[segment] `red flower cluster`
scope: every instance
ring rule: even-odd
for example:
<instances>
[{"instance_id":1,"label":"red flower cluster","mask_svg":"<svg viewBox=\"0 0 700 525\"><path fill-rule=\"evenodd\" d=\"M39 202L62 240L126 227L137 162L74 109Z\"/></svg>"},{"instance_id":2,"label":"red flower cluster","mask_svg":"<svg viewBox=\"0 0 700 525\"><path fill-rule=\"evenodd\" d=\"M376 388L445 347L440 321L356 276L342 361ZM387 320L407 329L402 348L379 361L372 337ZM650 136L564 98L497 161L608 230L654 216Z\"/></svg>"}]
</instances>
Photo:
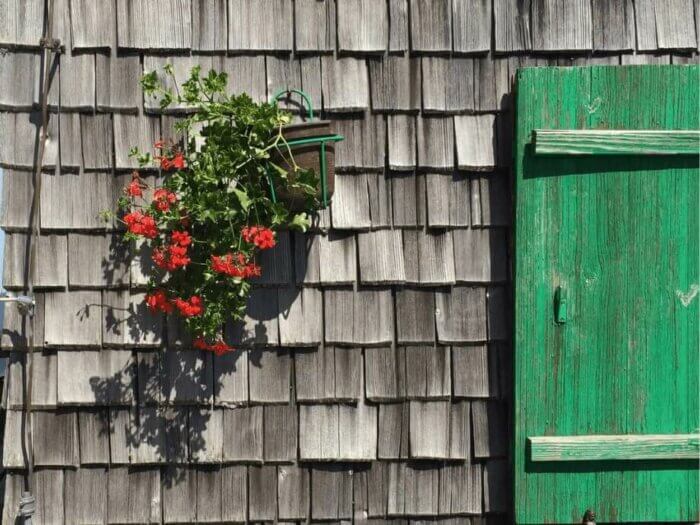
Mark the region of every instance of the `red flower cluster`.
<instances>
[{"instance_id":1,"label":"red flower cluster","mask_svg":"<svg viewBox=\"0 0 700 525\"><path fill-rule=\"evenodd\" d=\"M272 248L276 245L275 234L271 229L261 226L251 226L243 228L242 233L243 239L247 242L253 244L262 250Z\"/></svg>"},{"instance_id":2,"label":"red flower cluster","mask_svg":"<svg viewBox=\"0 0 700 525\"><path fill-rule=\"evenodd\" d=\"M211 261L212 269L216 272L237 278L244 278L259 277L261 274L261 268L253 262L247 260L244 254L240 253L233 254L229 253L223 256L212 256Z\"/></svg>"},{"instance_id":3,"label":"red flower cluster","mask_svg":"<svg viewBox=\"0 0 700 525\"><path fill-rule=\"evenodd\" d=\"M169 300L164 290L158 289L153 292L146 295L145 301L151 311L161 311L167 314L172 312L174 308L172 303Z\"/></svg>"},{"instance_id":4,"label":"red flower cluster","mask_svg":"<svg viewBox=\"0 0 700 525\"><path fill-rule=\"evenodd\" d=\"M197 296L193 296L188 300L179 298L175 298L172 302L179 311L182 316L187 317L194 317L200 315L204 310L201 297Z\"/></svg>"},{"instance_id":5,"label":"red flower cluster","mask_svg":"<svg viewBox=\"0 0 700 525\"><path fill-rule=\"evenodd\" d=\"M149 215L138 211L136 211L125 215L123 219L130 233L137 235L141 235L147 238L152 239L156 237L158 233L157 227L154 218Z\"/></svg>"},{"instance_id":6,"label":"red flower cluster","mask_svg":"<svg viewBox=\"0 0 700 525\"><path fill-rule=\"evenodd\" d=\"M140 181L139 177L138 172L134 171L132 175L132 179L130 183L125 187L125 193L131 197L142 197L144 185Z\"/></svg>"},{"instance_id":7,"label":"red flower cluster","mask_svg":"<svg viewBox=\"0 0 700 525\"><path fill-rule=\"evenodd\" d=\"M163 188L160 188L156 190L155 189L153 201L155 204L157 209L162 212L166 212L170 210L170 205L176 202L177 198L175 194Z\"/></svg>"},{"instance_id":8,"label":"red flower cluster","mask_svg":"<svg viewBox=\"0 0 700 525\"><path fill-rule=\"evenodd\" d=\"M185 267L190 263L190 259L188 255L188 247L191 243L191 237L189 233L184 231L174 231L171 235L171 244L163 248L154 248L152 258L155 264L160 268L169 271L174 271L181 267Z\"/></svg>"},{"instance_id":9,"label":"red flower cluster","mask_svg":"<svg viewBox=\"0 0 700 525\"><path fill-rule=\"evenodd\" d=\"M207 343L205 339L199 336L194 342L194 347L198 349L208 351L212 351L215 355L220 356L230 351L236 350L234 348L227 345L223 340L219 340L212 344Z\"/></svg>"}]
</instances>

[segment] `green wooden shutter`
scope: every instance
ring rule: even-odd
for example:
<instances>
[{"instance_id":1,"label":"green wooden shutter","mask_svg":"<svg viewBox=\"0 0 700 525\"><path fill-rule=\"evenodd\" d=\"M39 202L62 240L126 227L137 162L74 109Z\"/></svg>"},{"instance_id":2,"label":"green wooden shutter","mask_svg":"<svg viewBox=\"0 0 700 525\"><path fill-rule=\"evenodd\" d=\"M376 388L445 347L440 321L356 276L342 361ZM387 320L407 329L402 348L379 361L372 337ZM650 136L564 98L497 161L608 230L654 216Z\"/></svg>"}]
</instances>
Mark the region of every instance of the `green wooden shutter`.
<instances>
[{"instance_id":1,"label":"green wooden shutter","mask_svg":"<svg viewBox=\"0 0 700 525\"><path fill-rule=\"evenodd\" d=\"M632 66L628 67L538 68L520 70L517 76L516 179L516 243L515 430L514 453L516 522L521 523L580 523L587 509L596 512L598 522L694 521L698 519L699 346L698 205L698 87L698 66Z\"/></svg>"}]
</instances>

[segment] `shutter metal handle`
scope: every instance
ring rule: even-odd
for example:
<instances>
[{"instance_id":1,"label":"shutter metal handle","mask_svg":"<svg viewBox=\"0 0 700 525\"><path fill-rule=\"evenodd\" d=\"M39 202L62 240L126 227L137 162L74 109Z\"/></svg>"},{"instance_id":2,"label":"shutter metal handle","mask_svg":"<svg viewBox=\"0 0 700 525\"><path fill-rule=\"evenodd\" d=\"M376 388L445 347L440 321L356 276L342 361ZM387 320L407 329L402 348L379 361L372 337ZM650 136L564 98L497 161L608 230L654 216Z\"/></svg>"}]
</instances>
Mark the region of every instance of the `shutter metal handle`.
<instances>
[{"instance_id":1,"label":"shutter metal handle","mask_svg":"<svg viewBox=\"0 0 700 525\"><path fill-rule=\"evenodd\" d=\"M565 290L560 286L558 286L555 291L554 298L554 308L555 322L558 324L565 324L567 319L567 300Z\"/></svg>"}]
</instances>

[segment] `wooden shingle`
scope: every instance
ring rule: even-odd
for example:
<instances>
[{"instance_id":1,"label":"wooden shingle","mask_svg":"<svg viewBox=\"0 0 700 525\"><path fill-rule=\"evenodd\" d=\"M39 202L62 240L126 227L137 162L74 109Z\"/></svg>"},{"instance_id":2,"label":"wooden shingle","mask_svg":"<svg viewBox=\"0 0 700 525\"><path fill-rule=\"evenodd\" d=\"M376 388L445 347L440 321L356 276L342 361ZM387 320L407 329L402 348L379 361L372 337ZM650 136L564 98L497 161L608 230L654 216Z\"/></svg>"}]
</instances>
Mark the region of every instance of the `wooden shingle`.
<instances>
[{"instance_id":1,"label":"wooden shingle","mask_svg":"<svg viewBox=\"0 0 700 525\"><path fill-rule=\"evenodd\" d=\"M140 115L114 114L115 166L119 169L134 169L139 167L136 159L129 157L128 152L132 147L136 147L141 151L152 151L153 144L160 139L161 134L159 118Z\"/></svg>"},{"instance_id":2,"label":"wooden shingle","mask_svg":"<svg viewBox=\"0 0 700 525\"><path fill-rule=\"evenodd\" d=\"M80 465L107 465L110 463L109 428L110 424L107 410L93 409L89 410L85 409L81 409L78 413L79 445L80 453Z\"/></svg>"},{"instance_id":3,"label":"wooden shingle","mask_svg":"<svg viewBox=\"0 0 700 525\"><path fill-rule=\"evenodd\" d=\"M68 283L73 288L88 288L117 287L129 284L129 274L128 245L118 234L96 235L73 233L68 235Z\"/></svg>"},{"instance_id":4,"label":"wooden shingle","mask_svg":"<svg viewBox=\"0 0 700 525\"><path fill-rule=\"evenodd\" d=\"M223 443L224 439L223 428L223 410L213 410L209 407L205 408L192 408L189 410L187 426L188 428L188 443L189 457L190 461L200 463L220 463L223 457Z\"/></svg>"},{"instance_id":5,"label":"wooden shingle","mask_svg":"<svg viewBox=\"0 0 700 525\"><path fill-rule=\"evenodd\" d=\"M424 52L448 52L452 50L452 17L451 2L447 0L410 0L410 17L411 47L413 51Z\"/></svg>"},{"instance_id":6,"label":"wooden shingle","mask_svg":"<svg viewBox=\"0 0 700 525\"><path fill-rule=\"evenodd\" d=\"M115 18L115 2L96 2L92 0L71 0L70 5L71 34L73 49L96 48L110 48L115 40L115 32L116 28L113 22Z\"/></svg>"},{"instance_id":7,"label":"wooden shingle","mask_svg":"<svg viewBox=\"0 0 700 525\"><path fill-rule=\"evenodd\" d=\"M531 49L530 16L530 8L531 0L494 0L494 33L495 51L502 52L524 51Z\"/></svg>"},{"instance_id":8,"label":"wooden shingle","mask_svg":"<svg viewBox=\"0 0 700 525\"><path fill-rule=\"evenodd\" d=\"M10 169L3 169L2 203L0 207L0 227L7 231L25 230L29 228L29 223L32 195L32 174L25 171L18 171ZM2 114L0 114L0 123L2 120Z\"/></svg>"},{"instance_id":9,"label":"wooden shingle","mask_svg":"<svg viewBox=\"0 0 700 525\"><path fill-rule=\"evenodd\" d=\"M406 394L405 347L400 347L365 348L365 390L367 399L376 402L396 401L404 399Z\"/></svg>"},{"instance_id":10,"label":"wooden shingle","mask_svg":"<svg viewBox=\"0 0 700 525\"><path fill-rule=\"evenodd\" d=\"M418 165L423 168L450 169L454 167L454 127L452 118L444 118L424 117L418 119L417 131L418 145Z\"/></svg>"},{"instance_id":11,"label":"wooden shingle","mask_svg":"<svg viewBox=\"0 0 700 525\"><path fill-rule=\"evenodd\" d=\"M365 229L371 227L371 219L369 209L369 195L368 182L366 174L345 174L335 176L335 190L333 202L330 208L333 227L340 230L347 229Z\"/></svg>"},{"instance_id":12,"label":"wooden shingle","mask_svg":"<svg viewBox=\"0 0 700 525\"><path fill-rule=\"evenodd\" d=\"M248 387L248 350L240 350L236 352L229 352L221 356L216 356L213 358L214 370L214 402L216 406L235 406L243 404L247 402L249 398Z\"/></svg>"},{"instance_id":13,"label":"wooden shingle","mask_svg":"<svg viewBox=\"0 0 700 525\"><path fill-rule=\"evenodd\" d=\"M492 15L491 10L492 4L491 0L452 0L452 27L453 45L455 53L466 53L485 52L489 51L491 44Z\"/></svg>"},{"instance_id":14,"label":"wooden shingle","mask_svg":"<svg viewBox=\"0 0 700 525\"><path fill-rule=\"evenodd\" d=\"M358 234L360 279L362 283L402 283L406 278L403 255L403 243L401 230L380 230Z\"/></svg>"},{"instance_id":15,"label":"wooden shingle","mask_svg":"<svg viewBox=\"0 0 700 525\"><path fill-rule=\"evenodd\" d=\"M472 401L471 408L474 449L474 457L479 458L485 458L502 457L507 453L508 439L508 428L506 407L501 403L497 401Z\"/></svg>"},{"instance_id":16,"label":"wooden shingle","mask_svg":"<svg viewBox=\"0 0 700 525\"><path fill-rule=\"evenodd\" d=\"M617 1L613 0L591 0L593 28L593 49L597 51L623 51L635 49L635 33L633 4L632 0Z\"/></svg>"},{"instance_id":17,"label":"wooden shingle","mask_svg":"<svg viewBox=\"0 0 700 525\"><path fill-rule=\"evenodd\" d=\"M512 317L511 313L510 298L509 290L504 287L489 287L487 295L487 311L489 340L508 340L511 332L511 321Z\"/></svg>"},{"instance_id":18,"label":"wooden shingle","mask_svg":"<svg viewBox=\"0 0 700 525\"><path fill-rule=\"evenodd\" d=\"M329 289L324 292L325 338L327 343L367 345L376 345L389 343L393 335L393 301L389 289L370 289L357 291L342 289Z\"/></svg>"},{"instance_id":19,"label":"wooden shingle","mask_svg":"<svg viewBox=\"0 0 700 525\"><path fill-rule=\"evenodd\" d=\"M321 56L322 85L324 104L324 110L331 112L353 112L362 111L369 107L369 89L367 63L363 60L351 57L347 57L336 59L331 56Z\"/></svg>"},{"instance_id":20,"label":"wooden shingle","mask_svg":"<svg viewBox=\"0 0 700 525\"><path fill-rule=\"evenodd\" d=\"M245 345L274 346L279 345L279 334L278 317L279 311L277 290L258 288L252 290L248 299L246 313L243 320L230 323L227 327L228 338L235 344Z\"/></svg>"},{"instance_id":21,"label":"wooden shingle","mask_svg":"<svg viewBox=\"0 0 700 525\"><path fill-rule=\"evenodd\" d=\"M162 492L163 518L163 523L172 523L181 522L192 523L196 522L197 500L196 496L197 484L196 471L185 466L168 465L163 471L162 477L172 481L163 483Z\"/></svg>"},{"instance_id":22,"label":"wooden shingle","mask_svg":"<svg viewBox=\"0 0 700 525\"><path fill-rule=\"evenodd\" d=\"M368 184L370 213L372 228L383 228L391 226L392 220L392 209L391 188L390 179L383 174L375 173L366 173Z\"/></svg>"},{"instance_id":23,"label":"wooden shingle","mask_svg":"<svg viewBox=\"0 0 700 525\"><path fill-rule=\"evenodd\" d=\"M101 297L99 292L83 291L74 291L72 292L55 292L47 293L45 297L46 324L44 337L47 345L66 347L79 346L98 346L102 343L101 328Z\"/></svg>"},{"instance_id":24,"label":"wooden shingle","mask_svg":"<svg viewBox=\"0 0 700 525\"><path fill-rule=\"evenodd\" d=\"M470 180L468 176L459 172L454 172L450 174L440 173L426 173L427 213L428 226L439 228L457 226L470 226ZM453 230L453 237L455 234L458 230Z\"/></svg>"},{"instance_id":25,"label":"wooden shingle","mask_svg":"<svg viewBox=\"0 0 700 525\"><path fill-rule=\"evenodd\" d=\"M280 520L304 520L308 515L310 488L310 479L309 470L295 465L283 465L278 467L277 497L278 501L278 511Z\"/></svg>"},{"instance_id":26,"label":"wooden shingle","mask_svg":"<svg viewBox=\"0 0 700 525\"><path fill-rule=\"evenodd\" d=\"M102 296L102 340L105 345L122 347L127 346L153 347L159 345L162 339L163 316L150 310L145 303L145 293L124 290L120 291L103 291Z\"/></svg>"},{"instance_id":27,"label":"wooden shingle","mask_svg":"<svg viewBox=\"0 0 700 525\"><path fill-rule=\"evenodd\" d=\"M387 121L388 135L388 158L389 168L393 170L413 170L416 165L416 122L415 117L406 115L393 115L388 117Z\"/></svg>"},{"instance_id":28,"label":"wooden shingle","mask_svg":"<svg viewBox=\"0 0 700 525\"><path fill-rule=\"evenodd\" d=\"M461 113L474 110L475 106L474 77L474 60L470 58L449 58L432 56L421 58L421 66L423 78L423 109L425 113Z\"/></svg>"},{"instance_id":29,"label":"wooden shingle","mask_svg":"<svg viewBox=\"0 0 700 525\"><path fill-rule=\"evenodd\" d=\"M379 171L384 167L385 153L385 121L382 115L368 115L362 119L345 117L336 119L333 123L336 132L346 137L353 137L353 140L345 140L337 143L335 151L335 162L336 168L342 168L346 171Z\"/></svg>"},{"instance_id":30,"label":"wooden shingle","mask_svg":"<svg viewBox=\"0 0 700 525\"><path fill-rule=\"evenodd\" d=\"M248 469L248 484L249 488L248 509L248 513L250 521L270 521L275 519L277 507L276 503L277 483L277 470L275 466L271 465L263 466L250 466Z\"/></svg>"},{"instance_id":31,"label":"wooden shingle","mask_svg":"<svg viewBox=\"0 0 700 525\"><path fill-rule=\"evenodd\" d=\"M107 509L107 499L108 481L107 470L103 468L89 468L83 467L76 470L64 470L65 519L67 523L106 523Z\"/></svg>"},{"instance_id":32,"label":"wooden shingle","mask_svg":"<svg viewBox=\"0 0 700 525\"><path fill-rule=\"evenodd\" d=\"M24 412L20 410L6 410L5 415L3 441L4 444L2 462L2 467L9 469L18 469L25 468L25 456L23 451L22 440L27 438L22 430L24 423Z\"/></svg>"},{"instance_id":33,"label":"wooden shingle","mask_svg":"<svg viewBox=\"0 0 700 525\"><path fill-rule=\"evenodd\" d=\"M412 458L435 459L459 459L464 460L469 458L470 444L469 404L465 402L451 403L447 401L410 401L410 453Z\"/></svg>"},{"instance_id":34,"label":"wooden shingle","mask_svg":"<svg viewBox=\"0 0 700 525\"><path fill-rule=\"evenodd\" d=\"M138 55L116 55L96 54L96 73L97 109L101 111L111 111L136 113L141 104L141 90L139 84L139 80L142 73L140 59Z\"/></svg>"},{"instance_id":35,"label":"wooden shingle","mask_svg":"<svg viewBox=\"0 0 700 525\"><path fill-rule=\"evenodd\" d=\"M51 523L56 516L64 516L64 471L59 469L41 469L35 471L34 475L32 491L37 503L36 508L36 512L32 518L38 523Z\"/></svg>"},{"instance_id":36,"label":"wooden shingle","mask_svg":"<svg viewBox=\"0 0 700 525\"><path fill-rule=\"evenodd\" d=\"M408 288L397 289L396 296L397 337L398 343L432 343L435 339L435 308L434 293L430 290L424 290Z\"/></svg>"},{"instance_id":37,"label":"wooden shingle","mask_svg":"<svg viewBox=\"0 0 700 525\"><path fill-rule=\"evenodd\" d=\"M3 16L0 20L0 45L14 45L38 47L39 41L42 35L42 29L41 24L33 24L23 23L27 20L43 20L44 16L44 2L40 0L10 0L5 3Z\"/></svg>"},{"instance_id":38,"label":"wooden shingle","mask_svg":"<svg viewBox=\"0 0 700 525\"><path fill-rule=\"evenodd\" d=\"M207 404L211 403L213 377L212 364L212 355L190 350L178 350L171 349L162 353L161 366L161 386L163 401L171 403L198 404Z\"/></svg>"},{"instance_id":39,"label":"wooden shingle","mask_svg":"<svg viewBox=\"0 0 700 525\"><path fill-rule=\"evenodd\" d=\"M195 470L196 482L196 521L200 523L221 521L222 517L222 500L225 497L222 490L222 478L221 469L217 466L212 467L198 468Z\"/></svg>"},{"instance_id":40,"label":"wooden shingle","mask_svg":"<svg viewBox=\"0 0 700 525\"><path fill-rule=\"evenodd\" d=\"M57 356L55 352L45 351L33 353L32 372L32 408L54 408L57 404ZM22 408L24 404L25 383L23 370L26 365L26 353L12 352L6 363L6 370L3 395L3 405L7 408Z\"/></svg>"},{"instance_id":41,"label":"wooden shingle","mask_svg":"<svg viewBox=\"0 0 700 525\"><path fill-rule=\"evenodd\" d=\"M265 58L262 56L229 56L221 58L221 66L215 60L212 65L216 69L228 74L228 78L227 91L237 94L247 93L255 102L266 102L268 98L267 93L265 74Z\"/></svg>"},{"instance_id":42,"label":"wooden shingle","mask_svg":"<svg viewBox=\"0 0 700 525\"><path fill-rule=\"evenodd\" d=\"M308 460L325 461L337 459L339 454L339 414L337 405L299 405L299 460Z\"/></svg>"},{"instance_id":43,"label":"wooden shingle","mask_svg":"<svg viewBox=\"0 0 700 525\"><path fill-rule=\"evenodd\" d=\"M378 408L378 446L377 455L379 459L404 459L408 457L409 453L409 403L394 403L390 404L381 404Z\"/></svg>"},{"instance_id":44,"label":"wooden shingle","mask_svg":"<svg viewBox=\"0 0 700 525\"><path fill-rule=\"evenodd\" d=\"M297 436L298 432L297 425L298 418L296 406L292 404L286 405L269 405L264 407L263 412L264 444L263 448L264 452L264 460L267 462L292 462L296 460L297 454Z\"/></svg>"},{"instance_id":45,"label":"wooden shingle","mask_svg":"<svg viewBox=\"0 0 700 525\"><path fill-rule=\"evenodd\" d=\"M386 2L377 2L373 0L346 0L337 4L338 46L338 51L365 52L383 52L387 49L389 28L388 9Z\"/></svg>"},{"instance_id":46,"label":"wooden shingle","mask_svg":"<svg viewBox=\"0 0 700 525\"><path fill-rule=\"evenodd\" d=\"M510 487L512 486L510 466L508 460L492 460L485 463L483 471L484 512L497 513L507 513L511 505L511 491Z\"/></svg>"},{"instance_id":47,"label":"wooden shingle","mask_svg":"<svg viewBox=\"0 0 700 525\"><path fill-rule=\"evenodd\" d=\"M80 54L72 55L67 53L62 55L60 59L60 73L59 77L60 89L60 105L62 110L73 110L79 111L95 109L95 56L91 54ZM58 107L58 90L52 89L49 94L49 104L53 107Z\"/></svg>"},{"instance_id":48,"label":"wooden shingle","mask_svg":"<svg viewBox=\"0 0 700 525\"><path fill-rule=\"evenodd\" d=\"M178 49L190 49L192 42L191 19L191 0L166 0L156 3L149 0L117 0L118 30L117 34L118 46L122 48L157 50ZM169 13L167 19L163 19L162 13Z\"/></svg>"},{"instance_id":49,"label":"wooden shingle","mask_svg":"<svg viewBox=\"0 0 700 525\"><path fill-rule=\"evenodd\" d=\"M293 6L291 0L228 0L228 12L232 15L228 22L228 45L229 51L290 51L293 46L293 23L287 23L279 27L278 21L291 21L293 16Z\"/></svg>"},{"instance_id":50,"label":"wooden shingle","mask_svg":"<svg viewBox=\"0 0 700 525\"><path fill-rule=\"evenodd\" d=\"M409 18L408 7L408 0L389 0L389 51L404 51L408 49L409 43L409 39L408 22Z\"/></svg>"},{"instance_id":51,"label":"wooden shingle","mask_svg":"<svg viewBox=\"0 0 700 525\"><path fill-rule=\"evenodd\" d=\"M425 175L408 172L392 172L390 176L392 195L392 201L393 223L395 227L412 227L425 225L426 217L426 182Z\"/></svg>"},{"instance_id":52,"label":"wooden shingle","mask_svg":"<svg viewBox=\"0 0 700 525\"><path fill-rule=\"evenodd\" d=\"M230 521L243 522L246 520L247 484L247 467L238 465L230 465L221 467L222 477L222 494L226 495L222 500L222 519Z\"/></svg>"},{"instance_id":53,"label":"wooden shingle","mask_svg":"<svg viewBox=\"0 0 700 525\"><path fill-rule=\"evenodd\" d=\"M229 409L223 409L223 432L226 437L223 446L223 461L244 461L263 462L263 406Z\"/></svg>"},{"instance_id":54,"label":"wooden shingle","mask_svg":"<svg viewBox=\"0 0 700 525\"><path fill-rule=\"evenodd\" d=\"M377 455L377 408L362 401L355 406L343 404L338 406L339 442L338 458L345 461L367 461L376 459Z\"/></svg>"},{"instance_id":55,"label":"wooden shingle","mask_svg":"<svg viewBox=\"0 0 700 525\"><path fill-rule=\"evenodd\" d=\"M295 371L296 397L299 402L307 402L358 401L363 395L361 378L362 370L362 357L360 348L338 348L331 346L322 345L313 349L296 351L295 356Z\"/></svg>"},{"instance_id":56,"label":"wooden shingle","mask_svg":"<svg viewBox=\"0 0 700 525\"><path fill-rule=\"evenodd\" d=\"M496 165L497 140L495 115L491 114L455 116L455 130L458 168L471 171L492 171Z\"/></svg>"},{"instance_id":57,"label":"wooden shingle","mask_svg":"<svg viewBox=\"0 0 700 525\"><path fill-rule=\"evenodd\" d=\"M33 411L32 415L34 464L38 466L78 466L79 460L77 414L73 411Z\"/></svg>"},{"instance_id":58,"label":"wooden shingle","mask_svg":"<svg viewBox=\"0 0 700 525\"><path fill-rule=\"evenodd\" d=\"M3 270L3 286L8 289L22 289L27 285L28 257L31 243L36 242L35 250L39 255L35 272L32 277L33 285L37 288L64 288L67 283L67 237L63 235L43 235L36 239L25 234L15 233L6 235Z\"/></svg>"},{"instance_id":59,"label":"wooden shingle","mask_svg":"<svg viewBox=\"0 0 700 525\"><path fill-rule=\"evenodd\" d=\"M156 468L133 468L122 467L108 469L108 523L150 523L159 522L161 518L161 479L160 470Z\"/></svg>"},{"instance_id":60,"label":"wooden shingle","mask_svg":"<svg viewBox=\"0 0 700 525\"><path fill-rule=\"evenodd\" d=\"M535 51L572 51L591 50L593 46L592 38L593 32L591 6L590 0L532 0L532 46Z\"/></svg>"},{"instance_id":61,"label":"wooden shingle","mask_svg":"<svg viewBox=\"0 0 700 525\"><path fill-rule=\"evenodd\" d=\"M409 399L449 399L452 391L450 357L450 351L449 347L440 346L436 347L428 346L410 346L405 348L406 356L406 394Z\"/></svg>"},{"instance_id":62,"label":"wooden shingle","mask_svg":"<svg viewBox=\"0 0 700 525\"><path fill-rule=\"evenodd\" d=\"M333 466L311 468L311 518L319 520L329 520L350 519L352 515L352 472L342 466Z\"/></svg>"},{"instance_id":63,"label":"wooden shingle","mask_svg":"<svg viewBox=\"0 0 700 525\"><path fill-rule=\"evenodd\" d=\"M292 282L292 265L290 237L288 231L278 231L276 234L276 245L271 249L261 251L257 256L257 263L261 266L262 272L262 276L251 280L254 284L281 286L290 285Z\"/></svg>"},{"instance_id":64,"label":"wooden shingle","mask_svg":"<svg viewBox=\"0 0 700 525\"><path fill-rule=\"evenodd\" d=\"M507 239L505 231L498 229L461 229L453 231L453 236L455 255L455 274L458 282L495 282L507 280L508 270Z\"/></svg>"},{"instance_id":65,"label":"wooden shingle","mask_svg":"<svg viewBox=\"0 0 700 525\"><path fill-rule=\"evenodd\" d=\"M224 51L227 49L227 0L192 0L192 48L201 52Z\"/></svg>"},{"instance_id":66,"label":"wooden shingle","mask_svg":"<svg viewBox=\"0 0 700 525\"><path fill-rule=\"evenodd\" d=\"M287 287L278 289L278 298L280 310L279 317L280 345L285 346L307 346L319 344L322 339L322 295L320 290L306 287L302 288Z\"/></svg>"},{"instance_id":67,"label":"wooden shingle","mask_svg":"<svg viewBox=\"0 0 700 525\"><path fill-rule=\"evenodd\" d=\"M453 391L454 398L482 398L495 397L498 392L497 361L497 352L495 348L490 351L486 344L479 345L452 347Z\"/></svg>"},{"instance_id":68,"label":"wooden shingle","mask_svg":"<svg viewBox=\"0 0 700 525\"><path fill-rule=\"evenodd\" d=\"M5 52L0 55L0 68L4 73L0 78L0 110L10 109L14 111L22 110L31 111L34 100L34 86L38 84L40 61L38 53L30 52Z\"/></svg>"},{"instance_id":69,"label":"wooden shingle","mask_svg":"<svg viewBox=\"0 0 700 525\"><path fill-rule=\"evenodd\" d=\"M299 52L307 52L330 51L334 50L336 39L336 3L332 0L298 0L294 1L295 16L296 20L304 20L304 23L295 24L295 49Z\"/></svg>"},{"instance_id":70,"label":"wooden shingle","mask_svg":"<svg viewBox=\"0 0 700 525\"><path fill-rule=\"evenodd\" d=\"M432 516L437 515L439 502L439 470L426 465L399 463L391 463L388 468L387 495L387 500L386 504L387 514L391 516Z\"/></svg>"},{"instance_id":71,"label":"wooden shingle","mask_svg":"<svg viewBox=\"0 0 700 525\"><path fill-rule=\"evenodd\" d=\"M135 378L134 362L130 350L103 350L90 351L58 351L58 405L96 405L101 406L117 404L130 404L134 398Z\"/></svg>"},{"instance_id":72,"label":"wooden shingle","mask_svg":"<svg viewBox=\"0 0 700 525\"><path fill-rule=\"evenodd\" d=\"M115 181L112 173L98 172L84 172L80 174L64 174L60 175L42 174L43 180L41 190L41 226L43 230L105 230L109 225L99 216L100 212L111 208L114 203L114 191ZM82 198L89 194L89 199Z\"/></svg>"},{"instance_id":73,"label":"wooden shingle","mask_svg":"<svg viewBox=\"0 0 700 525\"><path fill-rule=\"evenodd\" d=\"M438 512L445 515L464 514L482 514L482 465L467 463L444 465L440 470L440 496Z\"/></svg>"},{"instance_id":74,"label":"wooden shingle","mask_svg":"<svg viewBox=\"0 0 700 525\"><path fill-rule=\"evenodd\" d=\"M692 15L694 9L692 0L663 0L654 4L654 8L656 23L657 44L659 49L697 49L698 43L694 18Z\"/></svg>"},{"instance_id":75,"label":"wooden shingle","mask_svg":"<svg viewBox=\"0 0 700 525\"><path fill-rule=\"evenodd\" d=\"M388 112L409 111L413 112L420 109L421 99L421 81L420 60L407 55L401 56L390 55L379 59L368 60L370 87L372 98L372 107L374 111Z\"/></svg>"},{"instance_id":76,"label":"wooden shingle","mask_svg":"<svg viewBox=\"0 0 700 525\"><path fill-rule=\"evenodd\" d=\"M436 318L438 341L442 343L463 342L476 342L485 341L487 337L486 292L485 288L456 286L449 291L436 291Z\"/></svg>"},{"instance_id":77,"label":"wooden shingle","mask_svg":"<svg viewBox=\"0 0 700 525\"><path fill-rule=\"evenodd\" d=\"M406 272L406 282L414 284L429 285L450 284L455 282L455 274L452 235L450 231L439 233L425 233L421 231L412 231L406 230L403 235L404 243L404 252Z\"/></svg>"},{"instance_id":78,"label":"wooden shingle","mask_svg":"<svg viewBox=\"0 0 700 525\"><path fill-rule=\"evenodd\" d=\"M250 351L248 355L248 375L250 402L255 403L289 403L290 395L291 365L290 351L285 349L263 349L257 348Z\"/></svg>"}]
</instances>

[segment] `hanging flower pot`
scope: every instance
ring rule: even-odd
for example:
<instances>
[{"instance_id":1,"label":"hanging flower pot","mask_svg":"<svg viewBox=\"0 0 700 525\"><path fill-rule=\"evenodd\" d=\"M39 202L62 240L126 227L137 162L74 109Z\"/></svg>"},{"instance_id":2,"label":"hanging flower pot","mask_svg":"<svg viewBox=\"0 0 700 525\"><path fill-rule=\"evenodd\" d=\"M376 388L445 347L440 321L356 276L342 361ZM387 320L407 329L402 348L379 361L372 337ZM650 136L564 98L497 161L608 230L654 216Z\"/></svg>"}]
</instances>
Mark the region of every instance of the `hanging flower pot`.
<instances>
[{"instance_id":1,"label":"hanging flower pot","mask_svg":"<svg viewBox=\"0 0 700 525\"><path fill-rule=\"evenodd\" d=\"M302 97L306 109L308 121L295 124L289 124L283 127L283 135L291 153L289 157L282 155L275 159L281 166L289 172L289 176L293 183L295 168L303 170L310 170L318 175L318 193L319 201L324 208L328 206L334 191L334 143L344 139L343 136L333 133L331 121L315 119L311 100L305 92L295 89L281 91L273 97L273 101L278 101L285 96L295 93ZM298 189L288 186L273 188L273 200L278 199L286 205L290 211L299 211L305 208L305 196ZM294 166L289 159L293 159Z\"/></svg>"}]
</instances>

